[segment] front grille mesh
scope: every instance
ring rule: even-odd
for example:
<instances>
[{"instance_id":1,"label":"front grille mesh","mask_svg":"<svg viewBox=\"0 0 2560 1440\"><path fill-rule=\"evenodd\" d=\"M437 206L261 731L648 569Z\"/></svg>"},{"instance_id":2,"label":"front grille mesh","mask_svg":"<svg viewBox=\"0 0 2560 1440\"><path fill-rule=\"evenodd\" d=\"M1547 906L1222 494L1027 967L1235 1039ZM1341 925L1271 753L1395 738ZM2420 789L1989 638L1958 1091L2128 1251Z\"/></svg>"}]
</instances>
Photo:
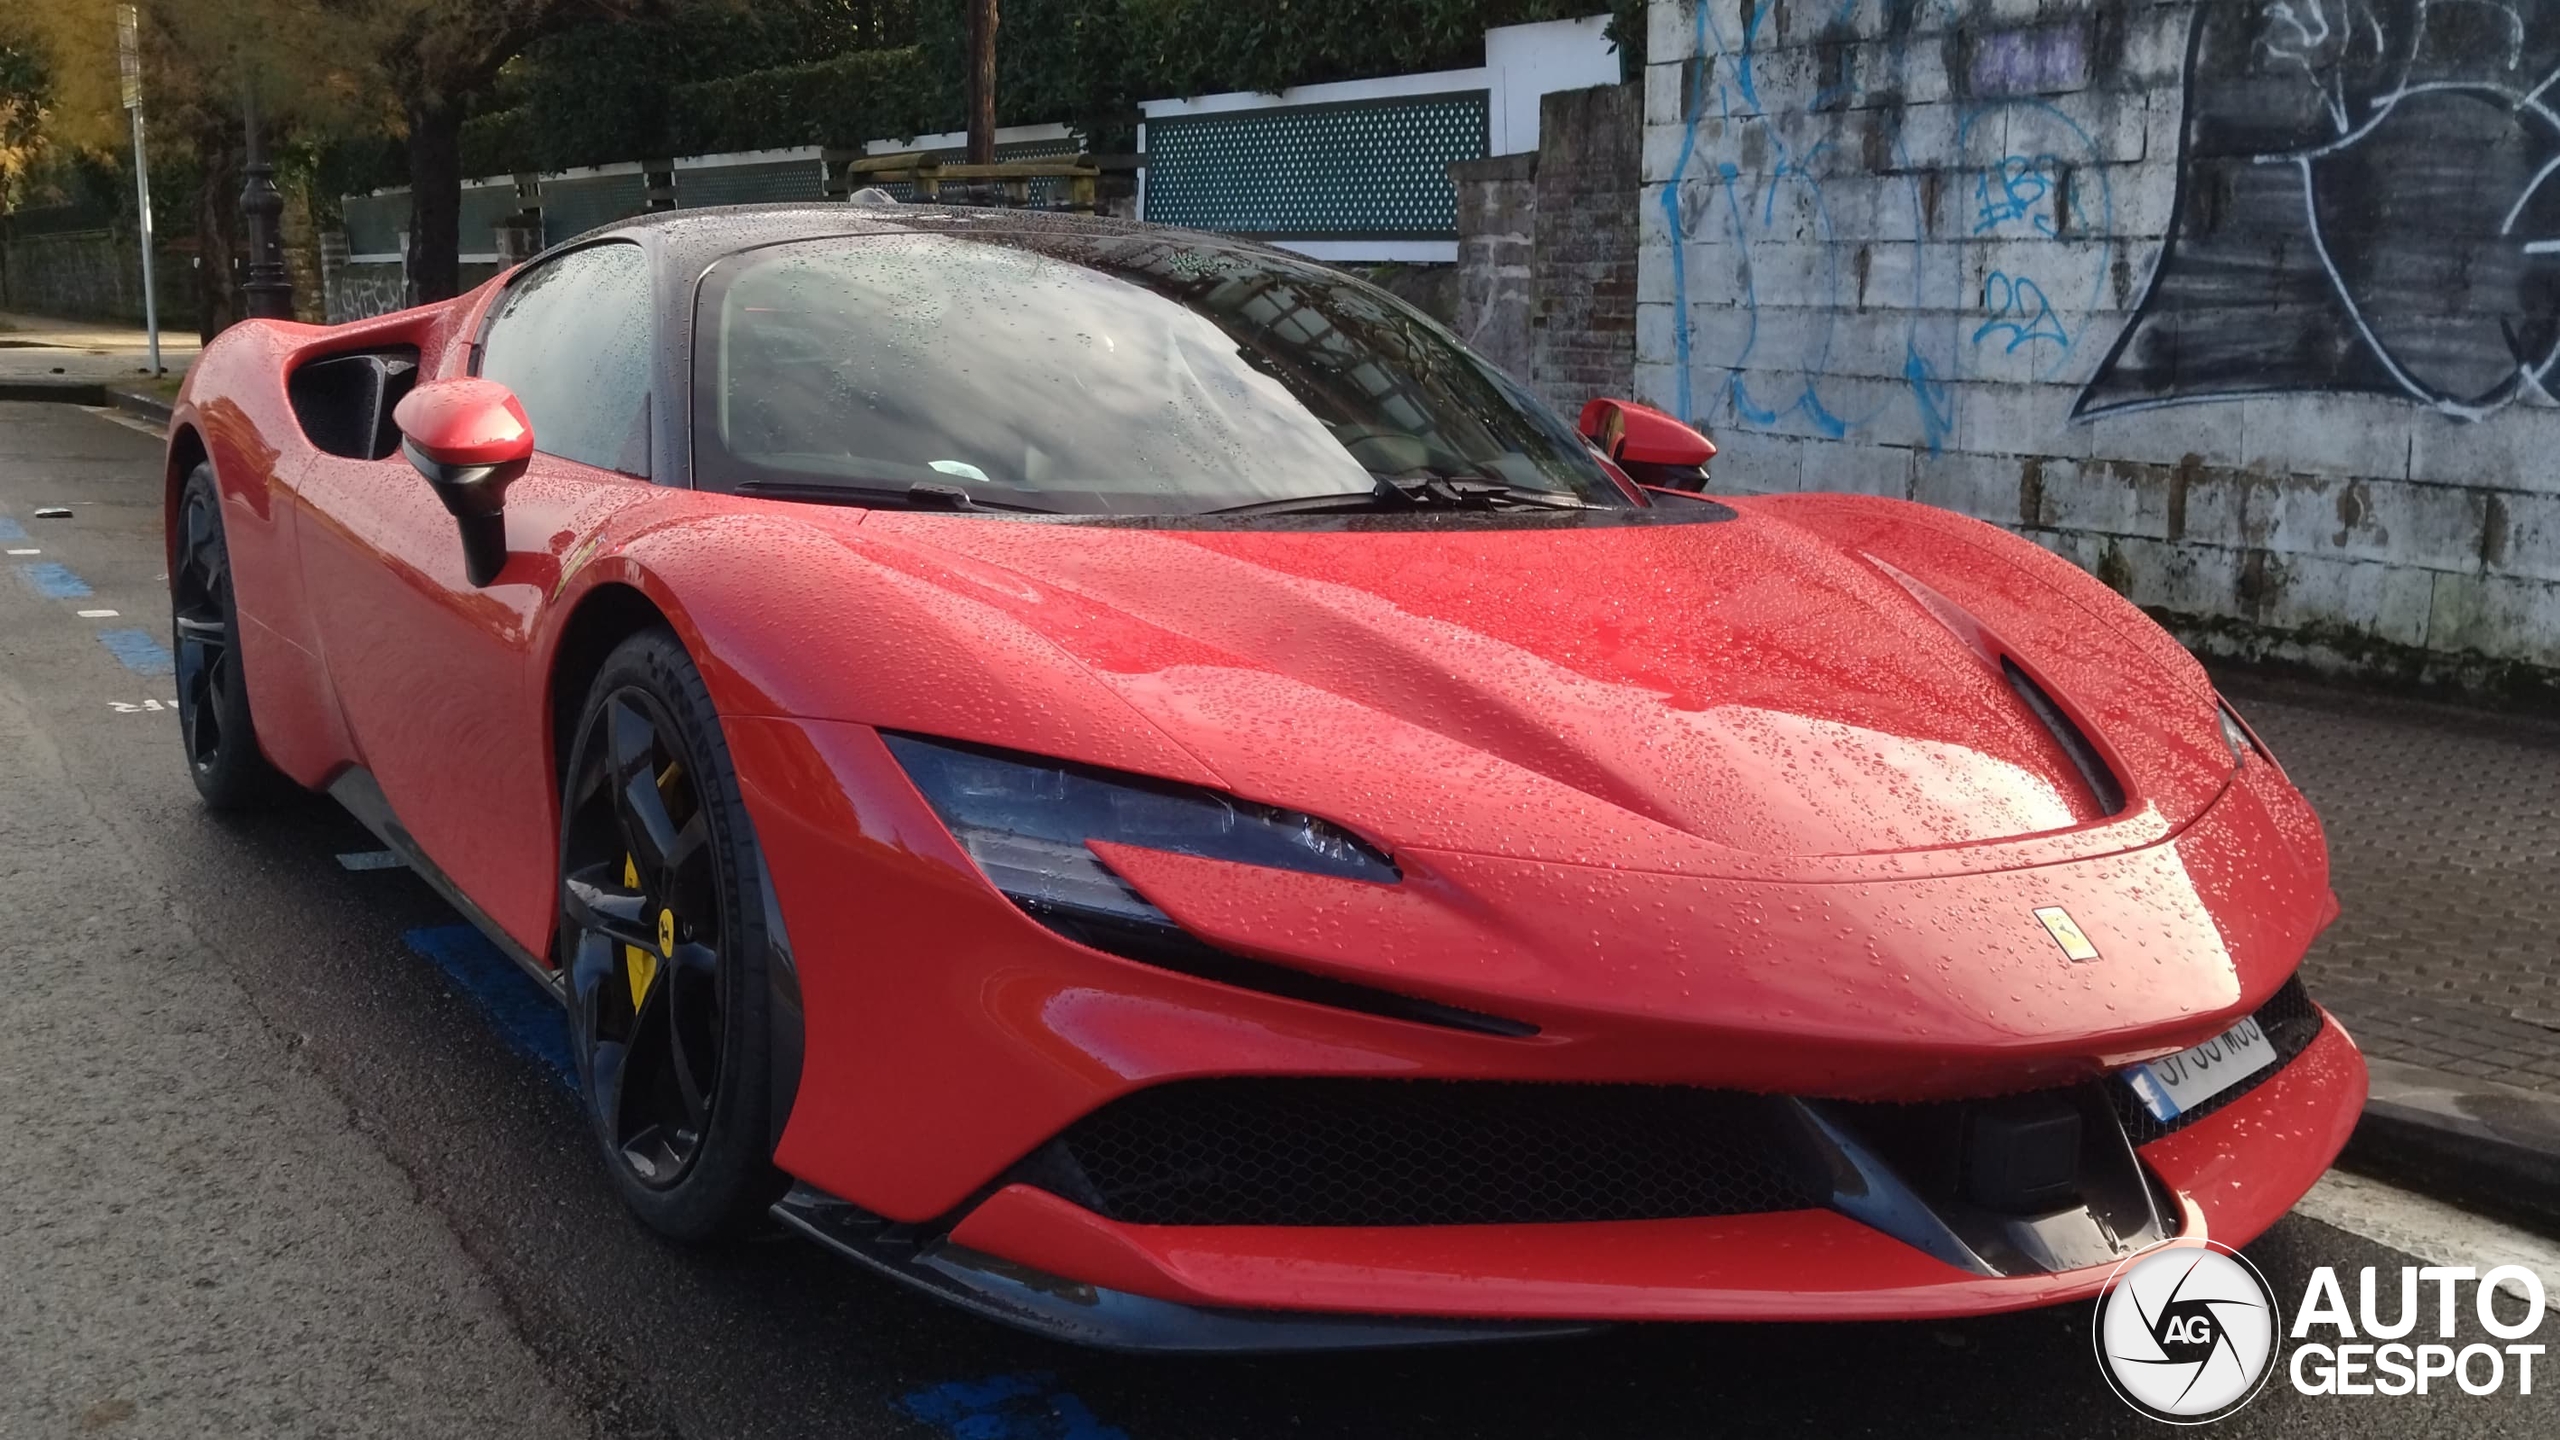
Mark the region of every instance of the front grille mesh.
<instances>
[{"instance_id":1,"label":"front grille mesh","mask_svg":"<svg viewBox=\"0 0 2560 1440\"><path fill-rule=\"evenodd\" d=\"M1409 1226L1663 1219L1819 1208L1830 1201L1815 1177L1799 1173L1798 1150L1763 1096L1671 1086L1244 1076L1182 1081L1135 1091L1088 1115L1026 1161L1016 1177L1052 1189L1114 1221L1175 1225ZM2310 1046L2324 1021L2294 978L2255 1013L2278 1054L2278 1064L2166 1124L2152 1119L2120 1081L2102 1086L2131 1143L2139 1147L2202 1119L2247 1094Z\"/></svg>"},{"instance_id":2,"label":"front grille mesh","mask_svg":"<svg viewBox=\"0 0 2560 1440\"><path fill-rule=\"evenodd\" d=\"M1136 1224L1401 1226L1655 1219L1811 1208L1825 1201L1788 1170L1762 1100L1735 1093L1662 1086L1409 1080L1235 1078L1178 1082L1135 1092L1091 1114L1064 1133L1060 1143L1091 1188L1083 1198L1108 1217Z\"/></svg>"},{"instance_id":3,"label":"front grille mesh","mask_svg":"<svg viewBox=\"0 0 2560 1440\"><path fill-rule=\"evenodd\" d=\"M2166 1123L2153 1118L2125 1085L2111 1080L2106 1089L2130 1141L2137 1148L2184 1128L2243 1097L2283 1069L2316 1039L2323 1022L2297 974L2253 1014L2277 1053L2277 1062Z\"/></svg>"}]
</instances>

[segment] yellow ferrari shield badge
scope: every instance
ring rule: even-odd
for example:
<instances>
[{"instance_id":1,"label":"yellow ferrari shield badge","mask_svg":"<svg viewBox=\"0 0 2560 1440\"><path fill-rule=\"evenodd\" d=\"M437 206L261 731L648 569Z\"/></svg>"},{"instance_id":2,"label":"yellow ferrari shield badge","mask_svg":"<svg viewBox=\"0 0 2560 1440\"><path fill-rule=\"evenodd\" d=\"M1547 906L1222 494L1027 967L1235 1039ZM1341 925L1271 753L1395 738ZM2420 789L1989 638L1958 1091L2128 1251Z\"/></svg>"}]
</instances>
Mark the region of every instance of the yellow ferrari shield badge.
<instances>
[{"instance_id":1,"label":"yellow ferrari shield badge","mask_svg":"<svg viewBox=\"0 0 2560 1440\"><path fill-rule=\"evenodd\" d=\"M2037 908L2033 913L2071 961L2082 962L2099 958L2097 949L2064 908L2057 906Z\"/></svg>"}]
</instances>

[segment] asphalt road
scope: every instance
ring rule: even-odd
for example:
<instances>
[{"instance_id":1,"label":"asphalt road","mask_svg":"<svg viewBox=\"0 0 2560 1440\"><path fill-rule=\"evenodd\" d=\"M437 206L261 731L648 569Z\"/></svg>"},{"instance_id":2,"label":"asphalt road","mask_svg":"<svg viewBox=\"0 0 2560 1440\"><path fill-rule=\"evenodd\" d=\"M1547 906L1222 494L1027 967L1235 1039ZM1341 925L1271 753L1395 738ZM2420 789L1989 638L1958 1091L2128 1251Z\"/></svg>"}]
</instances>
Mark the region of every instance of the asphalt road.
<instances>
[{"instance_id":1,"label":"asphalt road","mask_svg":"<svg viewBox=\"0 0 2560 1440\"><path fill-rule=\"evenodd\" d=\"M1167 1361L1088 1354L1018 1336L942 1308L782 1236L706 1254L659 1244L620 1213L556 1071L484 998L420 951L455 916L407 871L344 869L336 857L377 848L353 821L320 799L247 822L202 814L177 757L171 687L145 646L100 631L166 632L155 440L76 406L0 405L0 549L43 552L1 557L0 642L0 1277L0 1436L941 1436L979 1440L1207 1440L1211 1437L1688 1437L1764 1433L1984 1437L2159 1434L2098 1380L2085 1305L1957 1324L1635 1328L1564 1342L1379 1357ZM2246 1436L2548 1435L2560 1430L2556 1376L2534 1395L2302 1398L2280 1379L2220 1432ZM2289 1307L2313 1267L2422 1263L2350 1231L2296 1215L2250 1250ZM2460 1219L2430 1233L2459 1251Z\"/></svg>"}]
</instances>

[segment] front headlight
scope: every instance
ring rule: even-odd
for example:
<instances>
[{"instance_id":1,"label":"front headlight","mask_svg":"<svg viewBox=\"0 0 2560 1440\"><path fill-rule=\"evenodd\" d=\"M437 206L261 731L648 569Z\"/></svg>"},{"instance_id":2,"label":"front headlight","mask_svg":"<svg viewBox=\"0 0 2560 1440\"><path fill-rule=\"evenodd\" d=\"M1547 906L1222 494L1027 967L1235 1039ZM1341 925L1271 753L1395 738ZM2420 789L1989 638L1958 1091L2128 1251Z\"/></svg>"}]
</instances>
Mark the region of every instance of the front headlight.
<instances>
[{"instance_id":1,"label":"front headlight","mask_svg":"<svg viewBox=\"0 0 2560 1440\"><path fill-rule=\"evenodd\" d=\"M948 741L882 732L890 751L980 869L1008 899L1051 930L1098 950L1230 986L1398 1020L1503 1037L1535 1036L1539 1026L1218 950L1184 931L1104 865L1085 842L1096 839L1238 863L1394 884L1401 874L1387 855L1333 823L1195 787Z\"/></svg>"},{"instance_id":2,"label":"front headlight","mask_svg":"<svg viewBox=\"0 0 2560 1440\"><path fill-rule=\"evenodd\" d=\"M2239 717L2228 701L2216 696L2216 712L2222 735L2234 758L2236 769L2244 769L2252 756L2262 759L2281 774L2282 769L2255 734Z\"/></svg>"},{"instance_id":3,"label":"front headlight","mask_svg":"<svg viewBox=\"0 0 2560 1440\"><path fill-rule=\"evenodd\" d=\"M1085 843L1098 840L1240 863L1392 884L1400 876L1389 858L1347 831L1315 817L1255 804L1200 788L957 743L884 732L883 741L969 855L1001 892L1038 916L1058 913L1129 924L1170 926L1170 920L1113 874Z\"/></svg>"}]
</instances>

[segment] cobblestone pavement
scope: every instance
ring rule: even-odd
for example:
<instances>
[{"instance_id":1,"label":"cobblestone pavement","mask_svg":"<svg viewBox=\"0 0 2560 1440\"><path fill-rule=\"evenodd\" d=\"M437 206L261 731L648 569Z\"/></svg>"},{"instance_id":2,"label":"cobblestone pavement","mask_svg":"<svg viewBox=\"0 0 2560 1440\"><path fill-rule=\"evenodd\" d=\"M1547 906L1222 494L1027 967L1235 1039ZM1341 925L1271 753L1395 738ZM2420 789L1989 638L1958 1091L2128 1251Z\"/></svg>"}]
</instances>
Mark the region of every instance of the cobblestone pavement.
<instances>
[{"instance_id":1,"label":"cobblestone pavement","mask_svg":"<svg viewBox=\"0 0 2560 1440\"><path fill-rule=\"evenodd\" d=\"M2219 674L2226 690L2319 810L2327 829L2342 918L2311 952L2303 972L2316 998L2336 1012L2370 1054L2560 1096L2560 719L2506 717L2289 681Z\"/></svg>"}]
</instances>

